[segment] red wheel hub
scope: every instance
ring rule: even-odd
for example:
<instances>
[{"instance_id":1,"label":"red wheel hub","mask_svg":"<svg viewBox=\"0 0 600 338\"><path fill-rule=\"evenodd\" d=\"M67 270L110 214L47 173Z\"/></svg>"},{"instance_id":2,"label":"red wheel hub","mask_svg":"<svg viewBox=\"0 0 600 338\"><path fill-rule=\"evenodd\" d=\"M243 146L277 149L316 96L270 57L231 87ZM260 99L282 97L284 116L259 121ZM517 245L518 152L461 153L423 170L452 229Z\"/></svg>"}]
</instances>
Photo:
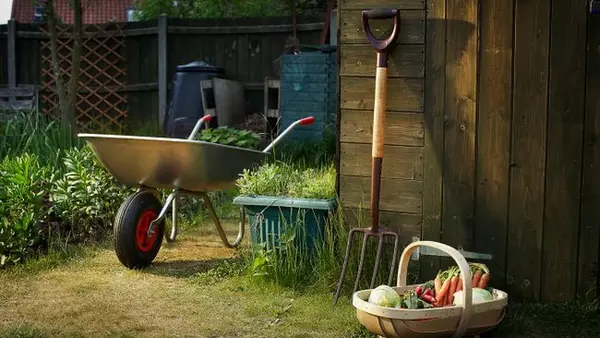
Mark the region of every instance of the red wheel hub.
<instances>
[{"instance_id":1,"label":"red wheel hub","mask_svg":"<svg viewBox=\"0 0 600 338\"><path fill-rule=\"evenodd\" d=\"M136 229L136 242L138 250L143 252L147 252L151 250L156 241L157 237L157 233L156 228L152 236L148 236L148 230L152 221L157 218L157 213L152 209L146 209L141 215L138 221Z\"/></svg>"}]
</instances>

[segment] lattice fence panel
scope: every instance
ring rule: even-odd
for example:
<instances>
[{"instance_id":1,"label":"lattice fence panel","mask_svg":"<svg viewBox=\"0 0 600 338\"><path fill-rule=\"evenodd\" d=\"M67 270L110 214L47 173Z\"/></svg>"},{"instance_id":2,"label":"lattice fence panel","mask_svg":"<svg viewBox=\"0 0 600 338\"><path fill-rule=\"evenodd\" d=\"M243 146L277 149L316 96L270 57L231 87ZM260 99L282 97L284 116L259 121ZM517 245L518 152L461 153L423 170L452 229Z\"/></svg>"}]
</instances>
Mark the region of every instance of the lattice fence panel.
<instances>
[{"instance_id":1,"label":"lattice fence panel","mask_svg":"<svg viewBox=\"0 0 600 338\"><path fill-rule=\"evenodd\" d=\"M125 40L121 25L111 23L110 27L103 25L84 25L84 29L80 75L78 79L78 87L76 111L76 119L79 131L89 131L112 130L121 128L123 119L127 116L127 100L122 90L125 86ZM58 118L60 114L55 72L52 67L51 43L49 39L42 41L42 81L44 89L42 93L42 113ZM73 39L70 26L57 26L58 39L57 52L62 78L66 85L70 79L70 74L72 67ZM45 26L41 31L49 37L49 32Z\"/></svg>"}]
</instances>

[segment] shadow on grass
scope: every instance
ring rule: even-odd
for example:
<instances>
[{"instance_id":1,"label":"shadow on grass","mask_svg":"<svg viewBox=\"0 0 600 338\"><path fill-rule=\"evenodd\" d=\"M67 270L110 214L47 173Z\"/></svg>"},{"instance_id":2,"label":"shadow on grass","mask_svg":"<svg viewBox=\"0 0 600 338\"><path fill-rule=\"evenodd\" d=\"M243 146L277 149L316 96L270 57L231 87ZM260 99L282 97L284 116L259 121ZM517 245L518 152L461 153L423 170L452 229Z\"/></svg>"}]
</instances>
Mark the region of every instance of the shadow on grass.
<instances>
[{"instance_id":1,"label":"shadow on grass","mask_svg":"<svg viewBox=\"0 0 600 338\"><path fill-rule=\"evenodd\" d=\"M224 273L233 273L235 268L240 268L243 263L242 258L236 257L231 258L223 258L204 260L177 260L153 263L153 265L145 270L147 273L159 276L173 277L178 278L188 278L200 275L214 270L218 270Z\"/></svg>"},{"instance_id":2,"label":"shadow on grass","mask_svg":"<svg viewBox=\"0 0 600 338\"><path fill-rule=\"evenodd\" d=\"M481 336L482 338L501 337L596 337L600 336L600 305L597 303L587 305L571 304L547 304L525 303L509 303L506 316L502 323L493 331Z\"/></svg>"}]
</instances>

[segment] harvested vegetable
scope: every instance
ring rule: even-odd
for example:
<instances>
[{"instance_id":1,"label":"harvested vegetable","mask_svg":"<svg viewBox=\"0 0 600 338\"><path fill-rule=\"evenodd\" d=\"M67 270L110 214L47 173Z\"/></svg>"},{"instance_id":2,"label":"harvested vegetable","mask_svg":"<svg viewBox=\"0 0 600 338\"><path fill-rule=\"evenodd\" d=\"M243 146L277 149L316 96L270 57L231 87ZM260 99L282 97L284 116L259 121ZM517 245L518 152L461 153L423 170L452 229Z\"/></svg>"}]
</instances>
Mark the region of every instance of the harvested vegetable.
<instances>
[{"instance_id":1,"label":"harvested vegetable","mask_svg":"<svg viewBox=\"0 0 600 338\"><path fill-rule=\"evenodd\" d=\"M416 287L415 291L417 296L420 297L423 293L423 286L420 286L420 285Z\"/></svg>"},{"instance_id":2,"label":"harvested vegetable","mask_svg":"<svg viewBox=\"0 0 600 338\"><path fill-rule=\"evenodd\" d=\"M441 277L440 276L440 272L438 272L438 274L435 279L434 281L435 289L435 296L437 297L441 289L442 285Z\"/></svg>"},{"instance_id":3,"label":"harvested vegetable","mask_svg":"<svg viewBox=\"0 0 600 338\"><path fill-rule=\"evenodd\" d=\"M472 287L477 287L482 274L481 270L478 269L475 273L472 280Z\"/></svg>"},{"instance_id":4,"label":"harvested vegetable","mask_svg":"<svg viewBox=\"0 0 600 338\"><path fill-rule=\"evenodd\" d=\"M395 289L389 286L385 285L381 285L376 288L372 290L369 296L368 302L379 306L386 307L391 307L393 308L398 307L402 299Z\"/></svg>"},{"instance_id":5,"label":"harvested vegetable","mask_svg":"<svg viewBox=\"0 0 600 338\"><path fill-rule=\"evenodd\" d=\"M472 291L472 304L477 304L493 300L493 296L492 295L488 290L477 288L473 288ZM453 296L455 296L453 304L458 306L463 305L463 294L464 290L458 292Z\"/></svg>"},{"instance_id":6,"label":"harvested vegetable","mask_svg":"<svg viewBox=\"0 0 600 338\"><path fill-rule=\"evenodd\" d=\"M488 273L484 273L486 274L483 274L479 282L477 287L483 289L485 289L488 283L490 278L490 274Z\"/></svg>"},{"instance_id":7,"label":"harvested vegetable","mask_svg":"<svg viewBox=\"0 0 600 338\"><path fill-rule=\"evenodd\" d=\"M432 306L431 304L422 299L417 296L415 291L413 290L408 290L402 295L402 299L401 304L397 307L411 309L416 309L431 308Z\"/></svg>"},{"instance_id":8,"label":"harvested vegetable","mask_svg":"<svg viewBox=\"0 0 600 338\"><path fill-rule=\"evenodd\" d=\"M458 280L458 276L454 275L456 276L452 276L450 283L450 288L448 294L448 299L449 297L448 303L450 304L453 302L454 294L456 291Z\"/></svg>"},{"instance_id":9,"label":"harvested vegetable","mask_svg":"<svg viewBox=\"0 0 600 338\"><path fill-rule=\"evenodd\" d=\"M421 300L422 299L426 302L433 305L434 304L438 301L432 296L434 295L428 294L424 294L421 296Z\"/></svg>"}]
</instances>

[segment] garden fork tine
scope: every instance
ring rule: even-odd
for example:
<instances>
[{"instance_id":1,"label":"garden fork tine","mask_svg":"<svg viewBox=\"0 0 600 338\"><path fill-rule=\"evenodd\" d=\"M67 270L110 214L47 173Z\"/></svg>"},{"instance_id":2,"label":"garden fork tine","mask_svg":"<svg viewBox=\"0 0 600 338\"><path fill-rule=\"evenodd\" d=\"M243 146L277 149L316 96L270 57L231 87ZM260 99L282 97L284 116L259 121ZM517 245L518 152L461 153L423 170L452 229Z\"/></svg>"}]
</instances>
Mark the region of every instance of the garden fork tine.
<instances>
[{"instance_id":1,"label":"garden fork tine","mask_svg":"<svg viewBox=\"0 0 600 338\"><path fill-rule=\"evenodd\" d=\"M399 237L395 232L379 229L379 209L380 183L383 154L383 130L385 114L387 75L387 65L389 52L399 33L399 11L395 9L385 9L379 8L362 12L363 28L370 43L375 47L377 55L377 62L375 88L373 130L371 188L371 199L370 204L371 208L372 224L370 228L354 228L350 230L341 274L334 299L334 305L337 302L346 273L353 236L358 233L363 233L363 240L353 293L357 291L362 271L368 238L372 236L378 238L378 244L375 264L371 281L371 289L374 285L379 267L384 237L394 237L394 250L390 274L388 278L388 285L391 284L398 253ZM394 18L393 31L387 39L379 40L373 36L368 23L369 19L389 19Z\"/></svg>"}]
</instances>

